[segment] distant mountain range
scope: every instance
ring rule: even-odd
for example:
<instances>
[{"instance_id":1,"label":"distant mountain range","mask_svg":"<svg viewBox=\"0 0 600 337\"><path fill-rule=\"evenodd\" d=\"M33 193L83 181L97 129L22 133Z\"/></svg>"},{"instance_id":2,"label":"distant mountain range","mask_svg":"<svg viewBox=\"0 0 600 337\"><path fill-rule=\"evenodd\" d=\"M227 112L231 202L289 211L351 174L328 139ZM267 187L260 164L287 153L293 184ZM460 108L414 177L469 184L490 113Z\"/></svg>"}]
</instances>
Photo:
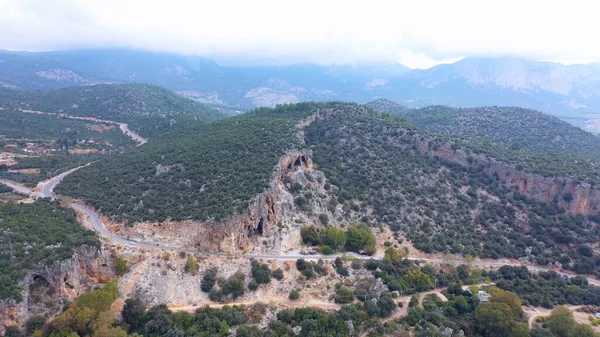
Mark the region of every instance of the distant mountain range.
<instances>
[{"instance_id":1,"label":"distant mountain range","mask_svg":"<svg viewBox=\"0 0 600 337\"><path fill-rule=\"evenodd\" d=\"M536 109L556 115L582 126L593 128L600 105L600 64L578 65L568 66L551 62L537 62L511 57L489 58L466 58L453 64L439 65L426 70L411 70L398 63L378 63L337 66L306 64L283 66L220 66L212 60L202 57L128 50L82 50L38 53L0 51L0 86L27 91L45 90L68 86L101 83L139 82L160 85L176 91L182 95L205 103L223 105L240 109L310 100L337 100L365 102L381 98L389 99L413 108L436 104L465 107L488 105L508 105Z\"/></svg>"}]
</instances>

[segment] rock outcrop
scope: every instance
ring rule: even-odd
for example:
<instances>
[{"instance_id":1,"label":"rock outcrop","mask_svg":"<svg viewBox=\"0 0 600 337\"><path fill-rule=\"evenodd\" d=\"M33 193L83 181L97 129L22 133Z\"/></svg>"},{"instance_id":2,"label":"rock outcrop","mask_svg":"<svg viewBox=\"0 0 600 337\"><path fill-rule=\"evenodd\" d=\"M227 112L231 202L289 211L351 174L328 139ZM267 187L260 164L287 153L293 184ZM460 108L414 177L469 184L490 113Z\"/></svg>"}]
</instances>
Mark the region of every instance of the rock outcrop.
<instances>
[{"instance_id":1,"label":"rock outcrop","mask_svg":"<svg viewBox=\"0 0 600 337\"><path fill-rule=\"evenodd\" d=\"M323 195L329 193L325 188L325 177L323 173L314 169L310 151L293 151L281 158L276 173L273 177L270 188L266 191L252 199L246 211L242 214L234 216L223 222L207 222L198 227L198 232L195 248L201 250L228 252L245 252L254 251L264 253L281 252L284 244L284 237L292 232L293 227L299 227L303 221L309 221L313 223L319 223L318 216L325 213L329 219L337 217L336 210L332 213L323 200L311 200L306 213L298 209L294 202L294 196L290 191L291 184L297 183L304 187L309 185L313 193Z\"/></svg>"},{"instance_id":2,"label":"rock outcrop","mask_svg":"<svg viewBox=\"0 0 600 337\"><path fill-rule=\"evenodd\" d=\"M96 247L82 246L77 249L75 253L69 260L58 261L51 265L29 271L20 283L22 287L22 299L19 303L11 299L0 301L0 336L8 326L15 325L21 327L31 317L38 315L52 316L60 311L64 300L72 300L84 292L88 291L95 285L104 283L114 276L108 262L109 258L105 256Z\"/></svg>"},{"instance_id":3,"label":"rock outcrop","mask_svg":"<svg viewBox=\"0 0 600 337\"><path fill-rule=\"evenodd\" d=\"M481 167L491 176L497 176L504 185L533 200L544 203L553 203L563 208L572 215L600 215L600 190L590 183L574 181L570 179L561 177L547 177L520 169L514 166L480 154L468 153L460 148L453 148L451 143L431 140L405 129L401 129L396 132L396 136L389 139L390 143L405 149L414 148L423 155L439 158L443 160L464 166Z\"/></svg>"}]
</instances>

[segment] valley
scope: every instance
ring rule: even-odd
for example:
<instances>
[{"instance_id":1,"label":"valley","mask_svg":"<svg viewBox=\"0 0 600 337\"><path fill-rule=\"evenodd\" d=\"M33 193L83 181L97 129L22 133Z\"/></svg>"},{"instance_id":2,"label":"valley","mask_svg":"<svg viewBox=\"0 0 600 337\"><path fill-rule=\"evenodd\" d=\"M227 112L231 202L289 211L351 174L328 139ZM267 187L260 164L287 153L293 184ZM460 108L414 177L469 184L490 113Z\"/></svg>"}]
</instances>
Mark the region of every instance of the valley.
<instances>
[{"instance_id":1,"label":"valley","mask_svg":"<svg viewBox=\"0 0 600 337\"><path fill-rule=\"evenodd\" d=\"M30 273L23 281L64 289L54 295L72 299L118 275L118 292L111 310L126 310L128 298L138 298L155 310L165 303L173 313L209 310L245 310L265 306L262 317L277 317L287 310L325 310L334 316L354 305L357 310L376 310L359 296L365 280L378 280L380 305L404 306L375 315L382 327L408 319L430 304L429 293L451 304L456 298L445 289L455 281L487 287L500 279L499 288L515 292L535 307L556 305L529 297L520 287L523 282L511 283L511 273L564 282L560 287L578 287L591 295L567 303L596 305L600 282L597 278L595 245L598 231L593 153L575 154L578 170L571 169L571 156L554 156L553 166L562 170L549 172L534 157L541 150L518 138L521 132L482 148L473 140L448 133L442 137L420 131L403 119L356 104L338 102L330 103L305 103L255 111L223 120L189 126L147 139L128 128L128 123L113 121L101 115L93 117L60 114L61 118L119 127L119 131L137 144L119 153L105 155L46 180L31 188L5 179L0 182L37 204L36 197L72 208L83 227L96 232L102 246L95 253L80 247L76 254L85 254L84 265L71 264L61 286L49 281L67 270ZM375 234L375 250L368 255L337 248L323 238L328 227L352 228L359 222ZM55 308L40 306L35 286L29 285L25 305L3 303L0 318L4 325L23 324L44 310L61 315ZM199 289L197 281L216 268L221 281L208 292ZM267 265L269 275L281 270L282 278L259 284L253 266ZM317 225L318 245L302 243L304 228ZM411 296L390 297L393 291L419 294L419 305L410 304ZM345 288L356 294L350 302L340 299ZM508 149L501 142L522 143L526 149ZM362 326L360 336L372 333L375 328ZM243 289L230 292L225 284L240 285ZM562 135L578 132L563 125ZM463 282L456 274L468 270ZM424 280L410 279L419 271ZM290 296L299 288L300 300ZM236 331L243 335L245 326ZM168 198L155 198L164 193Z\"/></svg>"},{"instance_id":2,"label":"valley","mask_svg":"<svg viewBox=\"0 0 600 337\"><path fill-rule=\"evenodd\" d=\"M0 0L0 337L600 337L600 52L593 42L597 28L594 7L584 1L529 3L442 1L419 2L277 1L162 1Z\"/></svg>"}]
</instances>

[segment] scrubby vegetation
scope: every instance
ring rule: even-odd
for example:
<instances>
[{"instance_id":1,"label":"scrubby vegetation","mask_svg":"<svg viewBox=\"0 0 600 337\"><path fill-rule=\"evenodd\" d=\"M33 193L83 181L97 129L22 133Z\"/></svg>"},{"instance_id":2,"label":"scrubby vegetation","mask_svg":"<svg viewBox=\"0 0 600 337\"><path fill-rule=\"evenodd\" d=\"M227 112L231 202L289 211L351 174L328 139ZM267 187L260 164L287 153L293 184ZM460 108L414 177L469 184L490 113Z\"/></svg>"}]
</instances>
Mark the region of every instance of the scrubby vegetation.
<instances>
[{"instance_id":1,"label":"scrubby vegetation","mask_svg":"<svg viewBox=\"0 0 600 337\"><path fill-rule=\"evenodd\" d=\"M345 231L330 225L320 229L313 225L304 226L301 230L302 243L315 246L320 244L319 249L322 253L326 252L343 251L349 251L365 253L372 256L376 251L376 240L369 226L365 223L357 223L349 228Z\"/></svg>"},{"instance_id":2,"label":"scrubby vegetation","mask_svg":"<svg viewBox=\"0 0 600 337\"><path fill-rule=\"evenodd\" d=\"M58 203L41 200L31 204L16 204L8 203L0 206L0 299L12 298L18 301L22 297L19 282L27 271L53 264L56 261L64 260L73 256L75 248L84 245L99 247L99 243L93 232L83 229L78 223L73 210L61 207Z\"/></svg>"},{"instance_id":3,"label":"scrubby vegetation","mask_svg":"<svg viewBox=\"0 0 600 337\"><path fill-rule=\"evenodd\" d=\"M209 298L214 301L225 301L237 298L244 295L245 291L245 274L240 272L236 272L227 279L223 279L219 284L219 289L212 288L209 292Z\"/></svg>"},{"instance_id":4,"label":"scrubby vegetation","mask_svg":"<svg viewBox=\"0 0 600 337\"><path fill-rule=\"evenodd\" d=\"M16 165L11 166L11 169L40 169L40 174L27 174L11 172L0 172L0 178L7 179L22 183L28 186L35 186L39 182L85 164L101 158L101 154L94 153L88 154L68 154L53 154L36 157L28 157L20 158Z\"/></svg>"},{"instance_id":5,"label":"scrubby vegetation","mask_svg":"<svg viewBox=\"0 0 600 337\"><path fill-rule=\"evenodd\" d=\"M309 115L324 104L301 103L297 105L275 109L260 109L240 116L195 127L165 137L151 140L145 145L125 154L104 159L67 177L57 190L63 194L83 199L98 208L104 213L122 220L137 221L141 220L156 221L192 219L199 220L220 220L246 209L251 198L269 187L270 180L280 158L288 150L301 146L297 133L296 125L299 120Z\"/></svg>"},{"instance_id":6,"label":"scrubby vegetation","mask_svg":"<svg viewBox=\"0 0 600 337\"><path fill-rule=\"evenodd\" d=\"M524 148L538 152L545 152L549 151L566 155L576 154L584 157L600 159L600 139L596 136L557 118L538 111L516 107L499 107L455 108L444 106L431 106L419 109L409 109L393 102L385 100L376 100L367 104L380 113L388 112L395 116L407 119L412 125L433 133L448 135L474 137L508 145L515 149Z\"/></svg>"},{"instance_id":7,"label":"scrubby vegetation","mask_svg":"<svg viewBox=\"0 0 600 337\"><path fill-rule=\"evenodd\" d=\"M191 100L182 97L166 89L156 86L144 84L102 84L102 85L70 87L52 91L31 93L23 93L8 91L0 91L0 106L18 109L26 109L38 111L55 113L60 112L68 115L92 117L120 122L129 123L131 129L136 131L145 137L153 137L173 129L173 126L182 126L195 124L199 121L223 118L222 114L217 110Z\"/></svg>"},{"instance_id":8,"label":"scrubby vegetation","mask_svg":"<svg viewBox=\"0 0 600 337\"><path fill-rule=\"evenodd\" d=\"M323 260L321 259L317 262L311 261L307 261L303 259L298 259L296 262L296 267L301 274L303 278L307 279L311 279L318 276L323 276L328 275L328 269Z\"/></svg>"},{"instance_id":9,"label":"scrubby vegetation","mask_svg":"<svg viewBox=\"0 0 600 337\"><path fill-rule=\"evenodd\" d=\"M331 103L304 103L268 109L260 109L238 117L188 129L175 135L156 139L128 154L102 160L69 176L58 188L58 192L82 199L118 220L134 221L199 220L221 220L244 211L253 197L268 188L280 157L292 149L311 149L314 163L326 174L328 194L335 196L327 201L327 209L335 211L340 204L346 220L367 223L344 232L335 226L338 219L331 219L325 214L316 215L322 229L306 228L301 233L306 244L319 245L320 252L326 254L342 250L373 252L373 239L365 236L368 226L389 225L392 230L407 237L419 249L427 253L438 252L493 258L524 258L541 265L553 264L582 273L597 273L599 256L590 248L600 234L599 217L570 216L558 206L559 199L545 204L534 202L507 188L497 175L490 175L471 155L479 153L546 175L578 176L592 182L600 173L593 161L572 161L568 158L490 142L471 142L466 138L434 137L411 127L403 120L387 115L380 115L364 106L335 102ZM471 156L461 165L422 155L419 146L436 152L442 146ZM298 208L306 212L309 203L301 185L291 183L290 188ZM304 144L296 126L300 120L317 113L321 116L304 129Z\"/></svg>"},{"instance_id":10,"label":"scrubby vegetation","mask_svg":"<svg viewBox=\"0 0 600 337\"><path fill-rule=\"evenodd\" d=\"M130 147L133 145L133 141L119 130L118 126L102 125L108 129L102 131L91 128L95 123L87 121L75 120L52 115L46 115L22 112L11 110L0 110L0 136L11 139L33 141L52 141L49 147L60 148L88 148L109 150L109 149ZM87 142L81 145L82 140ZM93 143L88 141L93 139Z\"/></svg>"},{"instance_id":11,"label":"scrubby vegetation","mask_svg":"<svg viewBox=\"0 0 600 337\"><path fill-rule=\"evenodd\" d=\"M417 337L466 336L494 337L498 336L515 337L595 337L589 326L575 323L572 313L568 309L560 307L553 310L551 316L540 318L534 329L530 330L523 312L521 299L523 295L493 286L468 289L461 286L461 280L480 282L495 278L500 283L516 277L522 279L536 277L523 268L504 267L498 272L487 272L463 266L447 272L436 271L430 267L421 267L389 251L385 259L367 261L366 265L381 268L388 264L410 270L399 279L411 279L411 272L419 272L437 283L448 282L442 295L413 296L409 302L406 314L392 319L388 318L399 308L390 291L378 287L371 279L359 279L353 285L336 283L333 299L336 303L343 304L339 310L328 312L313 308L302 308L277 310L274 306L258 303L248 306L225 306L219 309L205 307L197 309L194 313L172 312L163 304L146 309L142 301L136 298L127 299L121 313L122 321L116 320L114 315L107 311L116 296L117 288L115 282L110 282L101 289L84 294L46 326L40 316L28 323L28 331L37 336L138 336L227 336L232 334L251 337L334 336L407 336L411 334ZM301 292L293 288L289 294L289 300L301 299ZM489 301L481 302L477 290L489 293ZM19 331L11 327L10 332L17 336ZM573 284L570 291L581 286ZM232 278L240 278L235 273Z\"/></svg>"},{"instance_id":12,"label":"scrubby vegetation","mask_svg":"<svg viewBox=\"0 0 600 337\"><path fill-rule=\"evenodd\" d=\"M600 287L589 286L587 280L582 277L575 277L567 279L554 272L541 272L537 274L532 274L524 267L513 267L505 266L499 269L498 273L491 273L492 279L498 279L497 286L500 288L518 293L526 305L542 306L547 308L551 308L555 306L568 304L575 305L591 305L600 306Z\"/></svg>"},{"instance_id":13,"label":"scrubby vegetation","mask_svg":"<svg viewBox=\"0 0 600 337\"><path fill-rule=\"evenodd\" d=\"M404 232L417 248L426 252L443 252L492 258L507 257L515 258L528 257L538 264L559 263L580 273L593 273L599 256L584 247L594 243L600 232L596 217L569 216L555 204L542 204L532 201L505 187L496 176L490 176L479 166L464 166L421 155L416 149L416 141L428 140L428 136L406 126L403 122L348 108L347 113L316 121L306 131L307 144L312 147L314 160L326 175L329 183L337 187L337 202L342 204L348 216L357 209L372 207L373 211L360 220L373 224L386 223L394 231ZM578 246L572 250L569 244ZM429 146L436 146L434 140Z\"/></svg>"},{"instance_id":14,"label":"scrubby vegetation","mask_svg":"<svg viewBox=\"0 0 600 337\"><path fill-rule=\"evenodd\" d=\"M270 283L272 274L271 271L270 266L266 264L263 264L253 259L251 262L252 269L251 267L251 274L255 281L258 285L263 284Z\"/></svg>"}]
</instances>

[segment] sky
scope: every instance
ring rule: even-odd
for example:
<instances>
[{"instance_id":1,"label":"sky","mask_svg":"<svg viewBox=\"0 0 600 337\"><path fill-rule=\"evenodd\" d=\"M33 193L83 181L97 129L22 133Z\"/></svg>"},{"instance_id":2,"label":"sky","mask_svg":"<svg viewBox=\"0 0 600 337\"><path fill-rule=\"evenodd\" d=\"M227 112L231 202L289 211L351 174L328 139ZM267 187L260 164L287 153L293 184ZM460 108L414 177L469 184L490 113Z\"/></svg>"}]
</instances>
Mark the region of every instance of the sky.
<instances>
[{"instance_id":1,"label":"sky","mask_svg":"<svg viewBox=\"0 0 600 337\"><path fill-rule=\"evenodd\" d=\"M317 0L220 0L216 1L192 0L0 0L0 49L38 51L97 48L128 48L206 56L234 63L243 59L277 63L350 64L361 62L399 62L411 68L425 69L437 64L454 62L464 57L481 56L516 56L536 60L549 60L567 64L600 62L600 46L597 42L597 11L594 1L480 0L359 1Z\"/></svg>"}]
</instances>

